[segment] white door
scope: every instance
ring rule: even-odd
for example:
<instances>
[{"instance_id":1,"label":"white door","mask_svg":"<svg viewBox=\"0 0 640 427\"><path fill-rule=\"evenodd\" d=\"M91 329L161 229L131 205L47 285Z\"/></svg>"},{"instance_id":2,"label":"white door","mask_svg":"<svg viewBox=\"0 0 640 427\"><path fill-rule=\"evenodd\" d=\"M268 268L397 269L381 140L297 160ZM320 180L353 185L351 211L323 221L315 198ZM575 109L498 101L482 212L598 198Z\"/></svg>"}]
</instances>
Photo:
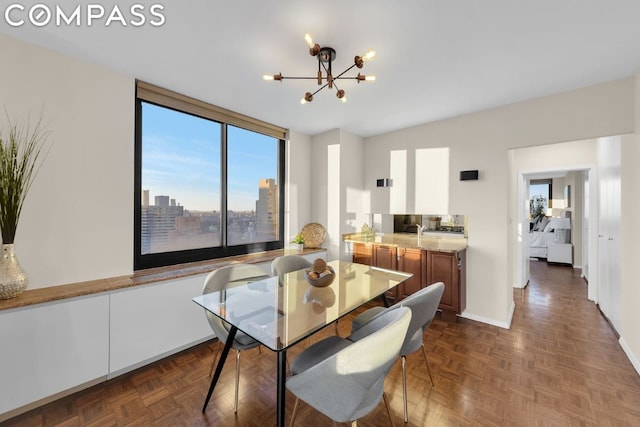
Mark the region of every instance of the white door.
<instances>
[{"instance_id":1,"label":"white door","mask_svg":"<svg viewBox=\"0 0 640 427\"><path fill-rule=\"evenodd\" d=\"M583 222L582 245L582 275L588 282L589 278L589 224L590 218L589 211L590 199L589 184L590 186L589 177L589 171L582 172L583 182L583 196L582 207L583 217L582 224Z\"/></svg>"},{"instance_id":2,"label":"white door","mask_svg":"<svg viewBox=\"0 0 640 427\"><path fill-rule=\"evenodd\" d=\"M620 330L621 303L620 278L620 242L619 238L621 213L620 163L621 141L620 137L609 137L599 139L598 144L599 198L598 243L598 303L602 311L616 329Z\"/></svg>"}]
</instances>

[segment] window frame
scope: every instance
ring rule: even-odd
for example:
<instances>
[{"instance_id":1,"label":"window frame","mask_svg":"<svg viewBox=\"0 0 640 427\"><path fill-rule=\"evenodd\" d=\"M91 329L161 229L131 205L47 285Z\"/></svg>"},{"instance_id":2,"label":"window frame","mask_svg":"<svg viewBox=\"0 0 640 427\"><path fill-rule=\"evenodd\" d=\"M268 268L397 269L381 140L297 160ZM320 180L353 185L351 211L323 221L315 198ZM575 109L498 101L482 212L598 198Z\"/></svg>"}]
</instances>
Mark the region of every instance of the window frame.
<instances>
[{"instance_id":1,"label":"window frame","mask_svg":"<svg viewBox=\"0 0 640 427\"><path fill-rule=\"evenodd\" d=\"M135 108L134 193L134 271L143 269L187 263L284 248L284 239L285 175L286 167L285 142L287 131L282 128L211 105L137 80L136 85ZM211 247L147 254L142 254L142 108L143 102L220 123L221 127L220 143L221 165L220 171L221 193L220 197L221 241L219 247ZM228 246L227 231L227 143L227 125L234 126L276 138L278 142L277 164L278 200L278 240Z\"/></svg>"}]
</instances>

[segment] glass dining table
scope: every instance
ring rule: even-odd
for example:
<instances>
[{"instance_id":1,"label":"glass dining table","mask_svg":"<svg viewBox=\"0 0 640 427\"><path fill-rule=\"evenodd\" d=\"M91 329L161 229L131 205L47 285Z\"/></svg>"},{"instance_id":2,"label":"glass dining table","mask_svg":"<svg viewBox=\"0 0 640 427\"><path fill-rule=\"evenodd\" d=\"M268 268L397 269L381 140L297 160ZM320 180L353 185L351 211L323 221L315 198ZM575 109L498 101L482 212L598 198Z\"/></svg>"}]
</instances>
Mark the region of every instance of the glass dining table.
<instances>
[{"instance_id":1,"label":"glass dining table","mask_svg":"<svg viewBox=\"0 0 640 427\"><path fill-rule=\"evenodd\" d=\"M211 313L229 323L230 331L210 385L202 410L205 411L221 372L235 335L240 330L277 354L277 426L285 426L285 400L286 350L339 319L373 298L378 297L411 277L410 273L399 272L345 261L329 261L328 265L335 270L335 278L331 284L325 287L314 287L307 282L304 271L300 270L195 297L192 300Z\"/></svg>"}]
</instances>

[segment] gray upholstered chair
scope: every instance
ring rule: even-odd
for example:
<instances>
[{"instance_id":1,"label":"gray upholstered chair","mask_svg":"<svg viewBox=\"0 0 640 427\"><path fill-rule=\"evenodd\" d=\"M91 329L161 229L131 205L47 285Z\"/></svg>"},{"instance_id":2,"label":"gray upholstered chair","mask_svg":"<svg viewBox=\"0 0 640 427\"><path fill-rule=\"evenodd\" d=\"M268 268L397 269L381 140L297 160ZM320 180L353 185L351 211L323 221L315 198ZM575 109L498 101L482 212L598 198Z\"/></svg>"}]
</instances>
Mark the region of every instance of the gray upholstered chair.
<instances>
[{"instance_id":1,"label":"gray upholstered chair","mask_svg":"<svg viewBox=\"0 0 640 427\"><path fill-rule=\"evenodd\" d=\"M205 294L230 288L269 277L266 273L257 266L245 264L236 264L224 267L213 271L206 277L203 289L203 294ZM237 331L232 347L236 352L236 368L234 412L237 412L238 404L238 396L240 365L240 351L259 347L259 343L240 331ZM204 310L210 325L221 344L225 344L231 327L228 323L222 320L208 311ZM210 376L213 371L219 351L216 349L211 367Z\"/></svg>"},{"instance_id":2,"label":"gray upholstered chair","mask_svg":"<svg viewBox=\"0 0 640 427\"><path fill-rule=\"evenodd\" d=\"M277 258L272 261L271 266L271 271L273 276L278 276L283 275L287 273L303 269L308 268L313 264L305 258L297 255L285 255Z\"/></svg>"},{"instance_id":3,"label":"gray upholstered chair","mask_svg":"<svg viewBox=\"0 0 640 427\"><path fill-rule=\"evenodd\" d=\"M372 333L356 342L335 336L327 338L304 350L293 362L291 366L292 376L287 379L286 386L297 398L293 411L290 426L293 426L300 399L336 422L352 422L352 427L357 425L357 419L371 412L383 398L392 425L389 405L383 388L385 377L398 356L411 319L411 310L407 308L400 308L380 315L370 322Z\"/></svg>"},{"instance_id":4,"label":"gray upholstered chair","mask_svg":"<svg viewBox=\"0 0 640 427\"><path fill-rule=\"evenodd\" d=\"M355 317L352 323L352 333L348 338L356 341L370 334L371 322L380 316L401 307L407 307L411 309L413 316L405 339L400 352L402 363L403 399L404 409L404 422L408 422L406 379L406 356L421 349L424 357L432 385L434 384L425 349L423 341L423 334L432 321L434 317L444 291L445 285L441 281L424 288L399 302L390 308L374 307Z\"/></svg>"}]
</instances>

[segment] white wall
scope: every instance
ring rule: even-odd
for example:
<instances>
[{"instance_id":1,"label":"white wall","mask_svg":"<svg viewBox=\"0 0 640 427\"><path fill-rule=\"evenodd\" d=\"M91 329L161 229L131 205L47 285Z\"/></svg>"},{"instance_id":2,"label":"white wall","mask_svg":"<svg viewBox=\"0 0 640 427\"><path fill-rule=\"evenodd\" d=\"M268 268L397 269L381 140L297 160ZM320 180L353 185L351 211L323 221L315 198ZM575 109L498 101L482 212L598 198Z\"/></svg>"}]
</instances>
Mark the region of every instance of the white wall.
<instances>
[{"instance_id":1,"label":"white wall","mask_svg":"<svg viewBox=\"0 0 640 427\"><path fill-rule=\"evenodd\" d=\"M0 49L3 59L0 69L0 108L7 110L12 117L23 119L29 114L35 119L42 112L51 134L51 149L25 201L15 241L17 257L30 278L29 289L122 275L131 273L133 262L133 189L134 154L134 78L82 62L0 35Z\"/></svg>"},{"instance_id":2,"label":"white wall","mask_svg":"<svg viewBox=\"0 0 640 427\"><path fill-rule=\"evenodd\" d=\"M285 245L292 240L295 235L300 232L304 225L310 222L311 214L311 195L309 190L311 179L311 168L308 161L311 157L311 137L291 130L286 146L287 155L286 170L286 176L285 180L286 184L285 213Z\"/></svg>"},{"instance_id":3,"label":"white wall","mask_svg":"<svg viewBox=\"0 0 640 427\"><path fill-rule=\"evenodd\" d=\"M640 300L640 282L638 278L638 242L640 242L640 228L638 220L638 214L640 207L640 156L640 74L636 75L635 89L636 107L635 114L636 134L622 139L621 156L622 163L621 172L622 213L621 230L621 259L620 264L621 272L621 313L620 342L634 366L636 371L640 373L640 311L637 304Z\"/></svg>"},{"instance_id":4,"label":"white wall","mask_svg":"<svg viewBox=\"0 0 640 427\"><path fill-rule=\"evenodd\" d=\"M508 149L591 138L602 135L628 133L633 130L633 79L630 78L525 102L423 125L365 139L364 161L366 166L364 178L365 188L375 195L375 178L389 171L388 159L392 150L408 149L409 155L419 148L450 147L450 209L452 213L465 214L469 217L469 248L467 252L467 309L462 315L507 327L513 303L512 284L515 279L513 255L516 251L514 239L510 230L514 217L509 213L516 200L508 192L508 181L517 179L508 172ZM458 181L459 170L478 169L481 178L477 181Z\"/></svg>"},{"instance_id":5,"label":"white wall","mask_svg":"<svg viewBox=\"0 0 640 427\"><path fill-rule=\"evenodd\" d=\"M363 205L362 156L362 139L347 132L339 130L333 130L312 137L312 145L310 162L312 175L312 181L309 191L311 195L311 217L313 221L322 224L327 231L327 237L323 246L328 249L328 259L351 258L342 239L342 234L356 231L367 219Z\"/></svg>"}]
</instances>

